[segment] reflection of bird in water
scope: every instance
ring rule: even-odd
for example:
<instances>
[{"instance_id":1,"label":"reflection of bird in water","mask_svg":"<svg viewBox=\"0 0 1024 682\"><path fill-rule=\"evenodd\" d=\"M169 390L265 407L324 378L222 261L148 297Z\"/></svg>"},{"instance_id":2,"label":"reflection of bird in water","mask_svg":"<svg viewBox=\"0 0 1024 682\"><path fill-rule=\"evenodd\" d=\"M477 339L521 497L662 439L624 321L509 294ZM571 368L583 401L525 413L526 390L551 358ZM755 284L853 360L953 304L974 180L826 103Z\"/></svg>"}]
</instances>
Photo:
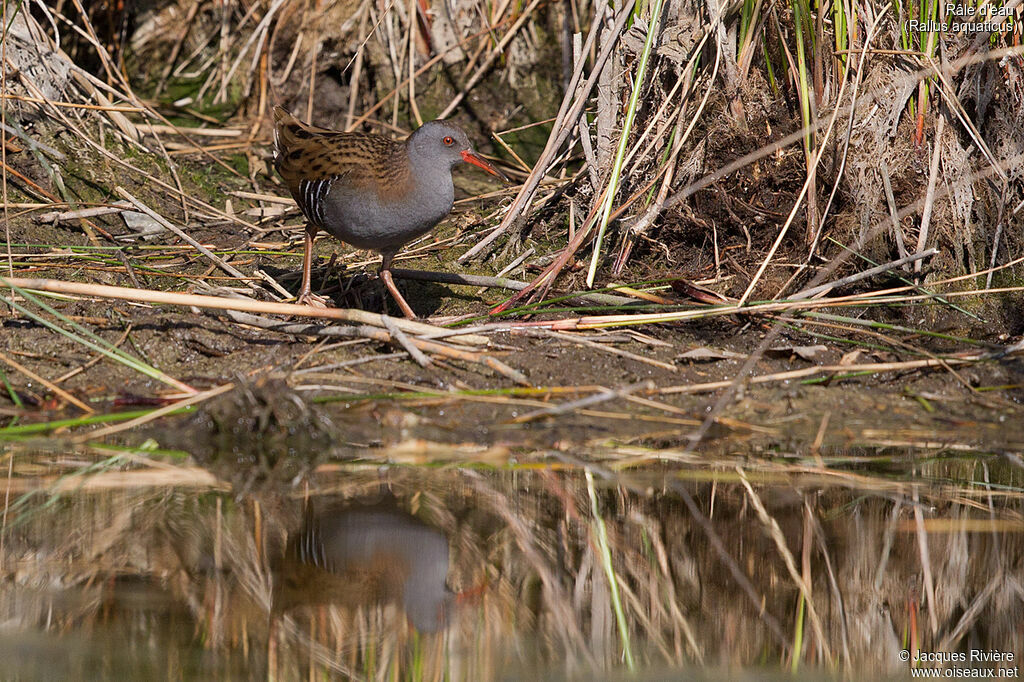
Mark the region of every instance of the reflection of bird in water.
<instances>
[{"instance_id":1,"label":"reflection of bird in water","mask_svg":"<svg viewBox=\"0 0 1024 682\"><path fill-rule=\"evenodd\" d=\"M307 507L306 519L299 532L290 537L284 559L279 568L274 597L274 611L281 612L302 605L330 603L353 607L400 602L413 626L421 632L434 632L444 628L447 624L453 602L452 593L447 589L446 580L449 564L449 543L443 533L422 523L412 515L396 509L376 507L326 511L316 515Z\"/></svg>"}]
</instances>

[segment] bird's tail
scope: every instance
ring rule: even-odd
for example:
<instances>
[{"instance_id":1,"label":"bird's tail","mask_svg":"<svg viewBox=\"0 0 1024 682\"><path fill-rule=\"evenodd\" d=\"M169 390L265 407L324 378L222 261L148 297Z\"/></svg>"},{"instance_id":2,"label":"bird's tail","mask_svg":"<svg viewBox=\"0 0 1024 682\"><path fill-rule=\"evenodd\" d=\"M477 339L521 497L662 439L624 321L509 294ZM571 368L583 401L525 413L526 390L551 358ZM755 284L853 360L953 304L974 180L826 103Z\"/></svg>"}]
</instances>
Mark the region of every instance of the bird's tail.
<instances>
[{"instance_id":1,"label":"bird's tail","mask_svg":"<svg viewBox=\"0 0 1024 682\"><path fill-rule=\"evenodd\" d=\"M280 106L275 106L273 110L274 122L274 138L275 160L285 153L294 143L296 136L294 130L301 129L302 123Z\"/></svg>"},{"instance_id":2,"label":"bird's tail","mask_svg":"<svg viewBox=\"0 0 1024 682\"><path fill-rule=\"evenodd\" d=\"M317 136L342 134L338 131L314 126L303 122L289 113L282 106L275 106L273 111L275 124L274 129L275 157L278 157L299 145L304 141Z\"/></svg>"}]
</instances>

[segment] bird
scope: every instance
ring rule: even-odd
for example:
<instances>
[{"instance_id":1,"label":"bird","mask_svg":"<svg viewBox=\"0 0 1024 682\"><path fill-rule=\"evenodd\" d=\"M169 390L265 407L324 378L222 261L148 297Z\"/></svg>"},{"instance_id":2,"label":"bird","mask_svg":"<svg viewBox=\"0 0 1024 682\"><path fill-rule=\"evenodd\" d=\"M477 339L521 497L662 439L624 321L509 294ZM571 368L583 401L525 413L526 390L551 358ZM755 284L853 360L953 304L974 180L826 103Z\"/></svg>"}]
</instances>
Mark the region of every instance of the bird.
<instances>
[{"instance_id":1,"label":"bird","mask_svg":"<svg viewBox=\"0 0 1024 682\"><path fill-rule=\"evenodd\" d=\"M323 307L327 301L311 292L310 279L313 240L320 229L355 247L376 251L383 255L379 275L406 318L414 319L416 315L395 286L390 269L393 257L404 244L428 232L450 213L454 200L452 169L462 163L470 163L507 182L507 178L474 150L466 133L457 124L441 119L426 122L401 142L382 135L360 132L343 132L309 125L278 106L274 109L275 166L307 221L304 248L302 281L297 302Z\"/></svg>"},{"instance_id":2,"label":"bird","mask_svg":"<svg viewBox=\"0 0 1024 682\"><path fill-rule=\"evenodd\" d=\"M376 505L315 509L307 502L302 528L289 536L284 554L275 560L275 576L272 609L279 614L300 606L316 604L335 604L348 607L372 607L386 603L400 603L409 621L421 633L437 632L447 627L456 606L456 596L447 586L450 548L447 536L386 500Z\"/></svg>"}]
</instances>

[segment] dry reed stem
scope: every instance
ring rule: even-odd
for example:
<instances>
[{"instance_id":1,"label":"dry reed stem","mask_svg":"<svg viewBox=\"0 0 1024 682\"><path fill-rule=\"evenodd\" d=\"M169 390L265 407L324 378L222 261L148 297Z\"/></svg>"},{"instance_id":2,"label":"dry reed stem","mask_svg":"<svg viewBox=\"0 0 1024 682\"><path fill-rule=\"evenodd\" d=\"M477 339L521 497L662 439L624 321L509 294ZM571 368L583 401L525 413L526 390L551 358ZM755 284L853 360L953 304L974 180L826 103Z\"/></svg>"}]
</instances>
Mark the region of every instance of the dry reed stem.
<instances>
[{"instance_id":1,"label":"dry reed stem","mask_svg":"<svg viewBox=\"0 0 1024 682\"><path fill-rule=\"evenodd\" d=\"M582 412L585 408L608 401L620 399L637 392L651 392L655 389L653 382L646 381L614 389L602 387L595 394L565 403L547 406L538 410L511 419L509 423L518 424L530 422L539 418L563 415L578 411ZM627 415L628 418L636 418L632 415Z\"/></svg>"},{"instance_id":2,"label":"dry reed stem","mask_svg":"<svg viewBox=\"0 0 1024 682\"><path fill-rule=\"evenodd\" d=\"M92 408L74 396L57 385L32 371L8 357L4 354L0 352L0 361L10 366L10 367L23 374L31 380L37 381L61 398L74 405L88 414L96 412Z\"/></svg>"},{"instance_id":3,"label":"dry reed stem","mask_svg":"<svg viewBox=\"0 0 1024 682\"><path fill-rule=\"evenodd\" d=\"M493 288L504 288L516 291L521 291L529 287L530 283L511 279L499 276L495 277L442 272L438 272L392 268L393 277L404 279ZM634 299L601 293L581 293L571 297L568 301L589 304L620 306L635 303Z\"/></svg>"},{"instance_id":4,"label":"dry reed stem","mask_svg":"<svg viewBox=\"0 0 1024 682\"><path fill-rule=\"evenodd\" d=\"M311 306L199 295L61 281L48 279L0 278L0 286L13 286L31 290L151 303L272 314L286 315L345 321L383 327L382 315L353 309L317 308ZM442 328L402 318L394 318L394 322L402 331L416 335L447 331ZM454 337L464 345L484 346L490 342L486 337L474 335Z\"/></svg>"},{"instance_id":5,"label":"dry reed stem","mask_svg":"<svg viewBox=\"0 0 1024 682\"><path fill-rule=\"evenodd\" d=\"M52 106L107 112L112 111L124 113L146 113L146 108L130 105L97 105L80 103L66 102L57 100L34 97L9 93L0 94L0 99L8 99L27 102L37 104L46 104Z\"/></svg>"},{"instance_id":6,"label":"dry reed stem","mask_svg":"<svg viewBox=\"0 0 1024 682\"><path fill-rule=\"evenodd\" d=\"M918 266L921 260L939 254L938 248L933 247L926 250L922 249L912 255L906 255L901 258L831 282L808 288L787 297L788 300L797 301L819 296L835 288L866 279L913 262Z\"/></svg>"},{"instance_id":7,"label":"dry reed stem","mask_svg":"<svg viewBox=\"0 0 1024 682\"><path fill-rule=\"evenodd\" d=\"M391 318L386 316L382 318L385 328L390 334L393 340L403 347L416 362L422 367L427 368L432 365L431 361L425 355L405 334L402 330L395 325Z\"/></svg>"},{"instance_id":8,"label":"dry reed stem","mask_svg":"<svg viewBox=\"0 0 1024 682\"><path fill-rule=\"evenodd\" d=\"M610 56L631 14L635 0L628 0L616 19L608 42L603 45L599 54L593 63L590 77L578 91L575 85L581 78L585 64L585 58L579 61L562 102L555 125L540 158L496 230L456 260L461 263L477 256L491 245L498 238L524 217L540 182L562 145L576 128L577 122L599 77L604 64ZM596 6L594 20L583 51L587 53L601 30L599 19L604 10L603 6Z\"/></svg>"}]
</instances>

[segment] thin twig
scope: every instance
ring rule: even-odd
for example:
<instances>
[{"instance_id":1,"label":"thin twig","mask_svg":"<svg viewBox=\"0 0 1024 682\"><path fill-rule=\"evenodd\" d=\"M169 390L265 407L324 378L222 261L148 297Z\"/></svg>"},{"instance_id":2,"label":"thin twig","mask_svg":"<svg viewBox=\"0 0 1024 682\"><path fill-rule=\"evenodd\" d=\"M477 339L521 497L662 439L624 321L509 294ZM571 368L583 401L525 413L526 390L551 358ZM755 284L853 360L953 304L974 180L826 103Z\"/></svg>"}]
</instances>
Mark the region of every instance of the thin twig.
<instances>
[{"instance_id":1,"label":"thin twig","mask_svg":"<svg viewBox=\"0 0 1024 682\"><path fill-rule=\"evenodd\" d=\"M928 249L869 269L859 273L801 291L788 297L789 300L802 300L814 297L827 292L832 289L869 278L881 273L898 268L910 262L917 262L935 255L939 252L937 248L933 247Z\"/></svg>"},{"instance_id":2,"label":"thin twig","mask_svg":"<svg viewBox=\"0 0 1024 682\"><path fill-rule=\"evenodd\" d=\"M3 362L32 380L39 382L51 391L66 401L71 403L88 414L96 412L91 407L57 385L32 371L0 352L0 362Z\"/></svg>"}]
</instances>

